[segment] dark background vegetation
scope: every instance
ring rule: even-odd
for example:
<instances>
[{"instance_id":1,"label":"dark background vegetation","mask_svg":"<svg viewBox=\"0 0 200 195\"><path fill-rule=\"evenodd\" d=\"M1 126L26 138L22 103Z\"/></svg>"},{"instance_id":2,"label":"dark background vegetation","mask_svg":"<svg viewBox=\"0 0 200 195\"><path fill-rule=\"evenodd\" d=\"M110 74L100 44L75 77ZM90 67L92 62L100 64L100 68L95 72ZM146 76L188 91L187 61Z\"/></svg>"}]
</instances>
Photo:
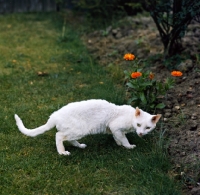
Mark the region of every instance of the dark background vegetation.
<instances>
[{"instance_id":1,"label":"dark background vegetation","mask_svg":"<svg viewBox=\"0 0 200 195\"><path fill-rule=\"evenodd\" d=\"M67 9L67 8L82 12L93 24L92 26L98 27L101 25L106 25L110 22L126 15L134 15L140 12L145 11L149 12L155 23L159 32L164 49L164 58L167 58L177 54L181 53L183 49L182 45L181 40L184 36L188 26L191 22L193 20L200 22L200 0L175 0L171 1L163 0L143 0L139 1L133 0L129 0L125 1L121 0L113 0L109 1L105 0L25 0L18 0L20 1L10 0L11 1L2 0L0 3L0 13L22 12L45 11L59 11Z\"/></svg>"},{"instance_id":2,"label":"dark background vegetation","mask_svg":"<svg viewBox=\"0 0 200 195\"><path fill-rule=\"evenodd\" d=\"M140 12L145 11L149 12L155 23L159 32L164 49L164 57L167 58L179 53L183 50L181 40L184 36L188 26L191 22L193 20L200 22L200 0L175 0L171 1L163 0L144 0L140 1L130 0L126 1L120 0L114 0L110 1L102 0L96 0L90 1L80 0L78 1L72 1L75 7L85 11L88 15L88 19L94 18L99 19L101 24L109 20L118 19L125 15L134 15Z\"/></svg>"}]
</instances>

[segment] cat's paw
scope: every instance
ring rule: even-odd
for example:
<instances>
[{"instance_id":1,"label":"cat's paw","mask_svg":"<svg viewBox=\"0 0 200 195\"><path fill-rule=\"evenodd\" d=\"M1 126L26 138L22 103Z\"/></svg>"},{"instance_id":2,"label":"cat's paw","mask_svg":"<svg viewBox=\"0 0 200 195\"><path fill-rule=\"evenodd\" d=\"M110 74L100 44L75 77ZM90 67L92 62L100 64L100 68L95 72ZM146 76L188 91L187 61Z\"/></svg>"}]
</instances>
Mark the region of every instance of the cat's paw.
<instances>
[{"instance_id":1,"label":"cat's paw","mask_svg":"<svg viewBox=\"0 0 200 195\"><path fill-rule=\"evenodd\" d=\"M136 147L136 145L129 145L124 147L128 148L126 149L132 149Z\"/></svg>"},{"instance_id":2,"label":"cat's paw","mask_svg":"<svg viewBox=\"0 0 200 195\"><path fill-rule=\"evenodd\" d=\"M80 144L80 148L86 148L88 146L85 144Z\"/></svg>"},{"instance_id":3,"label":"cat's paw","mask_svg":"<svg viewBox=\"0 0 200 195\"><path fill-rule=\"evenodd\" d=\"M70 155L71 153L67 151L64 151L58 154L62 155Z\"/></svg>"}]
</instances>

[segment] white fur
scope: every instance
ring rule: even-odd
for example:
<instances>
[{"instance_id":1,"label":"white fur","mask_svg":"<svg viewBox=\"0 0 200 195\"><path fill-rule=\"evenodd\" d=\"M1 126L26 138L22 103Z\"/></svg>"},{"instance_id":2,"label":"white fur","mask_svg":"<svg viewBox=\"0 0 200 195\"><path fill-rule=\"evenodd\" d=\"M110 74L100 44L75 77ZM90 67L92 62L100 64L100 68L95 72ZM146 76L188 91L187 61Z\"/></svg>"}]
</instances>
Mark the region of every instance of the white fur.
<instances>
[{"instance_id":1,"label":"white fur","mask_svg":"<svg viewBox=\"0 0 200 195\"><path fill-rule=\"evenodd\" d=\"M67 151L66 152L62 141L68 141L73 145L80 148L84 148L87 146L84 144L80 144L78 141L76 141L89 134L107 133L111 132L117 144L125 147L129 149L136 147L135 145L130 145L130 144L125 135L126 133L136 131L139 136L145 135L154 129L161 115L152 115L137 108L136 109L128 105L118 106L114 104L108 102L104 100L89 100L85 101L70 103L52 114L46 124L37 128L31 130L24 127L22 120L15 114L16 123L20 131L25 135L33 137L43 133L51 129L56 126L58 131L56 134L56 142L57 150L59 154L68 155L71 153ZM149 127L149 129L145 128Z\"/></svg>"}]
</instances>

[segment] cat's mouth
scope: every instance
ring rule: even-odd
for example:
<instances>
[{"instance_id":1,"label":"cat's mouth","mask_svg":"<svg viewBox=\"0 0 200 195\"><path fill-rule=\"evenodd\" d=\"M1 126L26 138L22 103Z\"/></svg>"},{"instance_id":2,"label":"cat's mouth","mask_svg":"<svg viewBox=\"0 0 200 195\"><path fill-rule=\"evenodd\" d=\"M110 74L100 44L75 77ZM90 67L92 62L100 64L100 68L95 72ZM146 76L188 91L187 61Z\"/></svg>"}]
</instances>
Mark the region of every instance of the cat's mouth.
<instances>
[{"instance_id":1,"label":"cat's mouth","mask_svg":"<svg viewBox=\"0 0 200 195\"><path fill-rule=\"evenodd\" d=\"M138 136L141 137L144 135L141 133L139 133Z\"/></svg>"}]
</instances>

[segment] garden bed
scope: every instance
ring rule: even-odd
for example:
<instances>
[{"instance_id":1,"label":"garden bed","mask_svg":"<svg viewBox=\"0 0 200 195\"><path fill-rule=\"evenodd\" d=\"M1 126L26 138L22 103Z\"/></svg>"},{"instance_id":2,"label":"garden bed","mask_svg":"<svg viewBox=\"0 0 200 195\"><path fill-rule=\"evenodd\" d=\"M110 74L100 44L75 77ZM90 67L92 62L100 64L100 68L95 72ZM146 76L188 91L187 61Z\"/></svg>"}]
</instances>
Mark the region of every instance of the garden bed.
<instances>
[{"instance_id":1,"label":"garden bed","mask_svg":"<svg viewBox=\"0 0 200 195\"><path fill-rule=\"evenodd\" d=\"M187 188L192 191L187 193L196 194L200 193L200 125L199 127L200 119L200 58L200 48L199 44L200 40L200 26L197 22L192 22L189 27L185 37L183 39L184 50L182 56L176 56L176 59L163 61L161 55L163 51L163 46L158 32L154 23L150 17L129 17L119 22L122 24L117 27L109 26L103 30L93 32L82 37L90 52L98 61L102 66L111 67L113 71L119 69L123 70L127 68L123 59L124 53L133 53L138 59L147 59L149 63L149 69L155 74L155 78L164 81L164 79L171 76L169 72L175 68L183 72L183 76L176 79L175 87L168 92L164 100L166 104L166 107L160 111L163 115L163 123L165 131L165 139L168 140L168 144L167 148L174 164L174 174L183 179ZM175 62L178 65L175 67Z\"/></svg>"}]
</instances>

